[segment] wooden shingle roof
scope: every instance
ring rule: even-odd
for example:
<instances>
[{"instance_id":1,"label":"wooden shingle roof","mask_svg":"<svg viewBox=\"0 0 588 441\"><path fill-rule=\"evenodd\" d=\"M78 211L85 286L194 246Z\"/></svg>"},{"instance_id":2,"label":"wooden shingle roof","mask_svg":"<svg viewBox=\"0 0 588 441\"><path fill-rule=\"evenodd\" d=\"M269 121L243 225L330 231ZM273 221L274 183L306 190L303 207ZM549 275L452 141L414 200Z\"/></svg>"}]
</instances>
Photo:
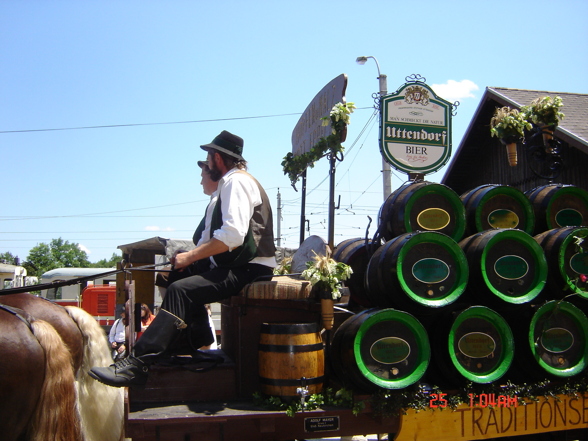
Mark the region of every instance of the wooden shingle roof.
<instances>
[{"instance_id":1,"label":"wooden shingle roof","mask_svg":"<svg viewBox=\"0 0 588 441\"><path fill-rule=\"evenodd\" d=\"M509 167L506 160L506 151L497 139L491 137L489 123L496 108L506 106L519 109L525 105L530 105L534 99L546 96L561 96L564 105L561 109L565 116L553 134L563 142L562 156L566 168L559 179L565 179L567 183L586 187L588 163L588 94L514 89L495 87L487 87L470 123L458 147L453 153L453 157L441 182L451 187L459 193L475 186L490 182L516 186L523 190L540 182L529 167L529 161L523 145L519 145L519 166Z\"/></svg>"}]
</instances>

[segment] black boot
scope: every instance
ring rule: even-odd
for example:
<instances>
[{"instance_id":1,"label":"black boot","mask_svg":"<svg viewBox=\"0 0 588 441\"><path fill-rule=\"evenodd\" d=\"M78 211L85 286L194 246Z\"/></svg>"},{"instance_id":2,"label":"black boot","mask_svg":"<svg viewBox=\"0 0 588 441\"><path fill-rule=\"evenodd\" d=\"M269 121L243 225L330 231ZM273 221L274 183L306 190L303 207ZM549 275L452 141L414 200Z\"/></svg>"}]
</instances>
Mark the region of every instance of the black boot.
<instances>
[{"instance_id":1,"label":"black boot","mask_svg":"<svg viewBox=\"0 0 588 441\"><path fill-rule=\"evenodd\" d=\"M149 366L160 356L165 352L178 336L180 331L187 326L183 320L165 310L161 309L153 321L137 341L134 348L134 354L107 367L94 367L88 372L91 377L103 383L113 387L144 386L147 382Z\"/></svg>"}]
</instances>

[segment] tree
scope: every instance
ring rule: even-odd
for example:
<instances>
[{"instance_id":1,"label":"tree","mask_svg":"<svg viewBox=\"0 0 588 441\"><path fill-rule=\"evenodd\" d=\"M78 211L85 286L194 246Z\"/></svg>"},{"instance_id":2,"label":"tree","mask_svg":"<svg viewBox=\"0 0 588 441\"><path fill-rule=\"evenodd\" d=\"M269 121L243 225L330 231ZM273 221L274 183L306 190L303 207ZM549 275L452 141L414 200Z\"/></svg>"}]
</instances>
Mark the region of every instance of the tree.
<instances>
[{"instance_id":1,"label":"tree","mask_svg":"<svg viewBox=\"0 0 588 441\"><path fill-rule=\"evenodd\" d=\"M79 248L78 244L71 243L61 238L56 239L52 239L49 244L43 243L39 244L31 249L27 258L27 262L23 263L29 274L39 277L44 273L55 268L72 267L90 267L90 263L88 259L87 253Z\"/></svg>"},{"instance_id":2,"label":"tree","mask_svg":"<svg viewBox=\"0 0 588 441\"><path fill-rule=\"evenodd\" d=\"M116 267L117 263L121 261L122 257L116 253L113 253L110 259L103 259L91 264L91 267L100 268L112 268Z\"/></svg>"},{"instance_id":3,"label":"tree","mask_svg":"<svg viewBox=\"0 0 588 441\"><path fill-rule=\"evenodd\" d=\"M10 252L3 252L5 253L0 253L0 263L3 263L11 265L16 265L16 261L17 257L15 256Z\"/></svg>"}]
</instances>

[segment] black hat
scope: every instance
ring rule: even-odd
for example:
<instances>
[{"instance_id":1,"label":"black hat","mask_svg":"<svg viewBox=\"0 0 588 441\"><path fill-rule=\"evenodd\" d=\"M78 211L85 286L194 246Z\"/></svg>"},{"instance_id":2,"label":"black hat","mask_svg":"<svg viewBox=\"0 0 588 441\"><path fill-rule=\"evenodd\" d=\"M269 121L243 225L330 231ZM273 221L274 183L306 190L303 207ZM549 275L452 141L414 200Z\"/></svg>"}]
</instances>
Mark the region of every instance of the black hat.
<instances>
[{"instance_id":1,"label":"black hat","mask_svg":"<svg viewBox=\"0 0 588 441\"><path fill-rule=\"evenodd\" d=\"M222 131L210 144L202 145L201 144L201 148L208 151L208 150L213 149L223 153L227 154L240 160L243 160L242 154L243 148L243 139L227 131Z\"/></svg>"}]
</instances>

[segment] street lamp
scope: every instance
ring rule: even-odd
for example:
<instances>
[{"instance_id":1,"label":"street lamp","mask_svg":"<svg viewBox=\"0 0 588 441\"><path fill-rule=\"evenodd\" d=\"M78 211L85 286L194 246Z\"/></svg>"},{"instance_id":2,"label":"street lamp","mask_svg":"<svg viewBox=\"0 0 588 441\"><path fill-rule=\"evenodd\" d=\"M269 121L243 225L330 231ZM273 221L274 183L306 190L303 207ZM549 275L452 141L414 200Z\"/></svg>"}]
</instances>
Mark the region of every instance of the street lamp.
<instances>
[{"instance_id":1,"label":"street lamp","mask_svg":"<svg viewBox=\"0 0 588 441\"><path fill-rule=\"evenodd\" d=\"M365 64L369 58L373 59L375 61L378 71L379 89L379 93L380 99L387 94L387 77L385 74L381 74L379 64L376 58L372 56L361 56L356 58L356 62L361 65ZM383 198L385 202L391 192L391 175L390 166L385 160L383 156L382 157L383 188ZM380 125L382 125L382 121L380 121Z\"/></svg>"},{"instance_id":2,"label":"street lamp","mask_svg":"<svg viewBox=\"0 0 588 441\"><path fill-rule=\"evenodd\" d=\"M356 62L361 65L365 64L369 58L373 59L375 61L378 71L378 77L380 89L379 92L380 96L385 96L387 93L387 77L385 74L381 74L379 64L376 58L372 56L361 56L356 58Z\"/></svg>"}]
</instances>

